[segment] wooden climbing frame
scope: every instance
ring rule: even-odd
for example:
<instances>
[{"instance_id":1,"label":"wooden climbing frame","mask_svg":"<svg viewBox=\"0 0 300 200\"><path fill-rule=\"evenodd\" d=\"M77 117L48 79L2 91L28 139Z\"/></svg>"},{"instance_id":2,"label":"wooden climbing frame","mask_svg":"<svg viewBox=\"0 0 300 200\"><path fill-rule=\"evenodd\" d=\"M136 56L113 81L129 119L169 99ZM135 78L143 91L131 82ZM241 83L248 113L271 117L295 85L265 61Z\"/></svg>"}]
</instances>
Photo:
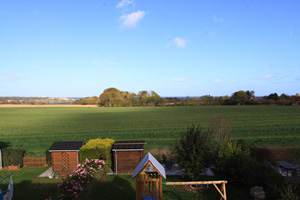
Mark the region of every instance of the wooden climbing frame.
<instances>
[{"instance_id":1,"label":"wooden climbing frame","mask_svg":"<svg viewBox=\"0 0 300 200\"><path fill-rule=\"evenodd\" d=\"M227 181L222 180L220 181L201 181L185 182L163 182L162 185L174 185L172 186L181 185L210 185L210 184L214 185L214 186L221 196L221 199L219 200L227 200L226 193L226 188L225 184L227 184ZM221 189L222 190L216 185L221 184Z\"/></svg>"}]
</instances>

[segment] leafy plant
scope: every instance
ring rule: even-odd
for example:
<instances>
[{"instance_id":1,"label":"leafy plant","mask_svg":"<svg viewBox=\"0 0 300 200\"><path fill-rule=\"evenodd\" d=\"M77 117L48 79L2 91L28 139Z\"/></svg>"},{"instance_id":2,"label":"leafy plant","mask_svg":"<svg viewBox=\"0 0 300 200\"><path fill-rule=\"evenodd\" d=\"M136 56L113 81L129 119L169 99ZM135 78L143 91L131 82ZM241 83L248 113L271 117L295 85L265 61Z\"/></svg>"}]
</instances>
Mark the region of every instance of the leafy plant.
<instances>
[{"instance_id":1,"label":"leafy plant","mask_svg":"<svg viewBox=\"0 0 300 200\"><path fill-rule=\"evenodd\" d=\"M297 189L297 186L292 184L287 184L283 186L281 190L280 189L281 200L299 200L300 195L300 191L298 187Z\"/></svg>"},{"instance_id":2,"label":"leafy plant","mask_svg":"<svg viewBox=\"0 0 300 200\"><path fill-rule=\"evenodd\" d=\"M204 131L200 125L197 126L193 125L188 127L186 132L183 132L180 139L177 142L175 146L175 155L179 165L181 168L185 169L185 173L191 176L192 179L195 180L199 178L205 171L210 165L212 158L212 142L211 144L212 138L212 131L209 129Z\"/></svg>"}]
</instances>

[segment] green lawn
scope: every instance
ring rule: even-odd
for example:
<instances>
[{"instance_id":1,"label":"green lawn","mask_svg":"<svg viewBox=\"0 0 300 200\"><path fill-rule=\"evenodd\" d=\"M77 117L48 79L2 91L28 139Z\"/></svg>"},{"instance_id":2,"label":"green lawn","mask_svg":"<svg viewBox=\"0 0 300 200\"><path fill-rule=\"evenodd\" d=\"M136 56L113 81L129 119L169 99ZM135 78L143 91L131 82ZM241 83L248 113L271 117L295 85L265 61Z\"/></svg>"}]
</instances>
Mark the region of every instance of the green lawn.
<instances>
[{"instance_id":1,"label":"green lawn","mask_svg":"<svg viewBox=\"0 0 300 200\"><path fill-rule=\"evenodd\" d=\"M102 183L98 182L94 182L88 190L90 191L84 193L79 200L90 199L102 199L113 200L117 199L130 200L135 199L136 192L135 187L135 180L131 180L131 175L107 175ZM210 187L204 186L205 190L203 193L195 193L188 191L185 187L189 186L163 186L163 199L166 200L203 200L215 200L221 197L213 185L208 186ZM249 188L233 186L226 185L227 193L227 198L233 200L250 199ZM168 176L166 181L172 182L181 181L185 180L180 176ZM202 180L216 180L216 177L203 177Z\"/></svg>"},{"instance_id":2,"label":"green lawn","mask_svg":"<svg viewBox=\"0 0 300 200\"><path fill-rule=\"evenodd\" d=\"M46 167L42 168L22 168L19 170L13 171L13 180L14 186L13 184L14 189L13 198L15 200L41 200L46 198L56 192L57 184L62 181L59 179L40 178L36 177L38 176L44 172L44 171L49 168ZM2 190L6 190L9 182L8 178L6 181L0 184L1 191ZM12 172L3 170L1 171L0 172L0 180Z\"/></svg>"},{"instance_id":3,"label":"green lawn","mask_svg":"<svg viewBox=\"0 0 300 200\"><path fill-rule=\"evenodd\" d=\"M207 127L212 117L216 115L222 115L231 123L233 128L232 135L233 138L245 139L247 143L253 146L297 146L300 142L300 106L205 106L201 107L144 107L122 108L69 108L65 107L57 108L0 108L0 134L1 142L7 142L12 148L25 149L27 156L44 156L44 153L54 141L70 141L79 140L88 141L88 139L100 138L113 138L117 140L147 140L146 150L157 148L157 149L172 148L176 137L189 125L193 123L202 125Z\"/></svg>"}]
</instances>

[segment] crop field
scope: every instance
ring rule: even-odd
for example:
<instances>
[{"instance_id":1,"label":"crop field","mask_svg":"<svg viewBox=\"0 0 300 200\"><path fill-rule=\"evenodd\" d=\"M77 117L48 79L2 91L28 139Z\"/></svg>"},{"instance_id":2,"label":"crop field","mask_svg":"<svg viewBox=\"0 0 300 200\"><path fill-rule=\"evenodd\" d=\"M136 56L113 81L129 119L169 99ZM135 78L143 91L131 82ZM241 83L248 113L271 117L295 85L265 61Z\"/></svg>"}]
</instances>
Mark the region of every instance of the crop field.
<instances>
[{"instance_id":1,"label":"crop field","mask_svg":"<svg viewBox=\"0 0 300 200\"><path fill-rule=\"evenodd\" d=\"M243 139L251 146L299 146L300 142L300 106L206 106L204 107L144 107L122 108L76 107L24 107L12 108L0 107L0 142L5 142L9 144L10 148L25 149L27 156L43 156L45 152L54 141L85 141L96 138L113 138L117 140L147 140L146 149L170 149L181 132L185 131L188 125L195 124L200 124L207 129L213 116L219 115L223 116L231 125L233 129L231 134L232 138Z\"/></svg>"}]
</instances>

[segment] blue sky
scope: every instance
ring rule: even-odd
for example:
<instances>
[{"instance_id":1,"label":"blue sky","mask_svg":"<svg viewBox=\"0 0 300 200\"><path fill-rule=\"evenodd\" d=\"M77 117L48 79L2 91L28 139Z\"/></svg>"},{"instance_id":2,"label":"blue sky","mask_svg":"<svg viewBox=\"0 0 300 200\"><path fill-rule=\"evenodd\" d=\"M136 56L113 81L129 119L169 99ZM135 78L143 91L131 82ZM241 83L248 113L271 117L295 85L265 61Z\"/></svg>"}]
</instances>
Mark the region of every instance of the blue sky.
<instances>
[{"instance_id":1,"label":"blue sky","mask_svg":"<svg viewBox=\"0 0 300 200\"><path fill-rule=\"evenodd\" d=\"M239 90L254 90L257 97L276 92L292 95L300 91L300 1L296 0L277 1L265 0L244 1L156 0L147 1L135 0L35 0L0 0L0 96L18 96L65 97L72 96L81 97L99 95L107 88L112 87L136 93L141 90L153 90L162 96L199 96L209 94L214 96L229 95Z\"/></svg>"}]
</instances>

